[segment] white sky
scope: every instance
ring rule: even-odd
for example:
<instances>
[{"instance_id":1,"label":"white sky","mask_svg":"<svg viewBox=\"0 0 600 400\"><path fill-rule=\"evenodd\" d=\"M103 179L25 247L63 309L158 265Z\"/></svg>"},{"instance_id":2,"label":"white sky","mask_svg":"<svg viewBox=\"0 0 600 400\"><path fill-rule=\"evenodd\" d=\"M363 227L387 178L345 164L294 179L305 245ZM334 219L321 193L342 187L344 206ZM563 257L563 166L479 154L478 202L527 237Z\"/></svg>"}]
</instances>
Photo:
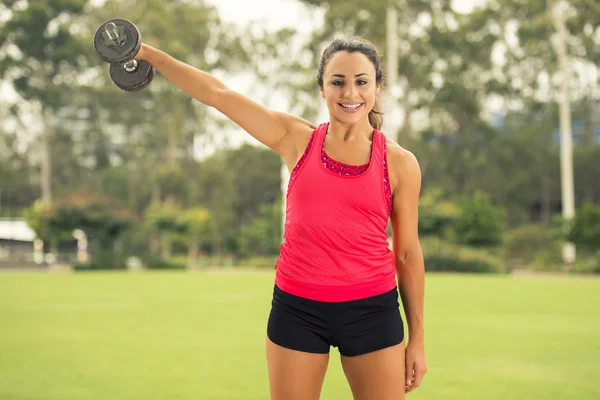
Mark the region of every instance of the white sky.
<instances>
[{"instance_id":1,"label":"white sky","mask_svg":"<svg viewBox=\"0 0 600 400\"><path fill-rule=\"evenodd\" d=\"M240 24L245 24L251 21L257 20L261 20L265 21L265 27L273 30L288 26L293 26L302 31L302 22L310 22L310 15L307 9L298 0L207 0L207 2L216 6L222 19L229 22L234 22Z\"/></svg>"},{"instance_id":2,"label":"white sky","mask_svg":"<svg viewBox=\"0 0 600 400\"><path fill-rule=\"evenodd\" d=\"M302 17L308 16L306 9L298 0L206 0L217 7L223 19L234 22L243 23L257 19L265 19L268 23L269 28L276 28L284 26L297 26L306 21ZM453 8L459 12L469 12L475 5L479 4L484 0L453 0Z\"/></svg>"}]
</instances>

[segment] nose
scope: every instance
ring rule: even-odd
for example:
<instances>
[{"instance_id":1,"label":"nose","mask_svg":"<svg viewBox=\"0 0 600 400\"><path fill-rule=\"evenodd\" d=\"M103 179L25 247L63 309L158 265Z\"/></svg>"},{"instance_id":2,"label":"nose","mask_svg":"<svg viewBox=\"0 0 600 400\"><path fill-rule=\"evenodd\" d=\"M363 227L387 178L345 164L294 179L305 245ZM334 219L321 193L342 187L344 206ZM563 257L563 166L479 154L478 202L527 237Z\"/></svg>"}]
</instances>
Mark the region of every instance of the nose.
<instances>
[{"instance_id":1,"label":"nose","mask_svg":"<svg viewBox=\"0 0 600 400\"><path fill-rule=\"evenodd\" d=\"M349 85L344 85L342 92L342 96L346 99L351 100L355 100L355 96L357 91L355 85L351 84Z\"/></svg>"}]
</instances>

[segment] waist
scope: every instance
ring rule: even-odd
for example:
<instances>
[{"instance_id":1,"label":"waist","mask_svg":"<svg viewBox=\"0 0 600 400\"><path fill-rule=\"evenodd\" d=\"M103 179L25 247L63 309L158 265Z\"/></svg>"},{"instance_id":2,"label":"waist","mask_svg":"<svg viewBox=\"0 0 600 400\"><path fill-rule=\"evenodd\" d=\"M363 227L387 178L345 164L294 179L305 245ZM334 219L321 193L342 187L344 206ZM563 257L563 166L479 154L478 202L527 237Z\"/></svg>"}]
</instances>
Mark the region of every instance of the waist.
<instances>
[{"instance_id":1,"label":"waist","mask_svg":"<svg viewBox=\"0 0 600 400\"><path fill-rule=\"evenodd\" d=\"M395 270L378 278L371 281L364 281L351 284L335 285L331 285L300 281L286 274L285 268L278 267L276 272L275 283L282 290L296 296L316 301L327 302L340 302L358 300L382 294L388 292L397 286L395 275Z\"/></svg>"}]
</instances>

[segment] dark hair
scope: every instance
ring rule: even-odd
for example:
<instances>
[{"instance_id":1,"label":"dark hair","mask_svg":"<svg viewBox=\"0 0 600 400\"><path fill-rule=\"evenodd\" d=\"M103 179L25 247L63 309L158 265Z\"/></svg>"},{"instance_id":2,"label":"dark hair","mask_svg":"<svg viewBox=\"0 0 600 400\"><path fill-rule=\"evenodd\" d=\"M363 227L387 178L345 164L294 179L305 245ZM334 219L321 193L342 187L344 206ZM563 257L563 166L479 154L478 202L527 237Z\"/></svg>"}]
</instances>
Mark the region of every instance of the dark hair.
<instances>
[{"instance_id":1,"label":"dark hair","mask_svg":"<svg viewBox=\"0 0 600 400\"><path fill-rule=\"evenodd\" d=\"M374 65L376 72L376 84L383 84L384 76L381 67L380 59L374 46L363 39L357 38L351 39L336 39L324 50L319 67L317 82L322 89L323 87L323 75L326 66L334 54L340 51L345 51L349 53L359 52L365 55ZM383 112L381 111L378 98L376 99L374 107L369 113L369 122L375 129L380 130L383 123Z\"/></svg>"}]
</instances>

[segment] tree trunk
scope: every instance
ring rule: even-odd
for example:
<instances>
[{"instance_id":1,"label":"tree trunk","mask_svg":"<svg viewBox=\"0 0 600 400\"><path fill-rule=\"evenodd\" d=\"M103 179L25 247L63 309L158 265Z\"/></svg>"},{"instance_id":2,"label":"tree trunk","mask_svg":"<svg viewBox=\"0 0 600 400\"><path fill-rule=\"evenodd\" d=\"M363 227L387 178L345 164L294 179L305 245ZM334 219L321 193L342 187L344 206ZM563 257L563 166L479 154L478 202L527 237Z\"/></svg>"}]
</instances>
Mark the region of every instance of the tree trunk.
<instances>
[{"instance_id":1,"label":"tree trunk","mask_svg":"<svg viewBox=\"0 0 600 400\"><path fill-rule=\"evenodd\" d=\"M161 256L164 260L167 260L171 258L172 254L172 243L169 232L163 232L160 234Z\"/></svg>"},{"instance_id":2,"label":"tree trunk","mask_svg":"<svg viewBox=\"0 0 600 400\"><path fill-rule=\"evenodd\" d=\"M191 237L190 242L188 250L188 255L187 266L189 270L196 270L197 268L197 257L199 245L199 241L198 241L197 237Z\"/></svg>"},{"instance_id":3,"label":"tree trunk","mask_svg":"<svg viewBox=\"0 0 600 400\"><path fill-rule=\"evenodd\" d=\"M159 254L159 244L158 235L157 231L153 228L150 233L149 238L149 249L151 254L155 256Z\"/></svg>"},{"instance_id":4,"label":"tree trunk","mask_svg":"<svg viewBox=\"0 0 600 400\"><path fill-rule=\"evenodd\" d=\"M585 129L586 145L592 148L596 146L596 139L595 135L596 121L597 114L596 113L596 102L592 94L589 94L585 101L585 111L586 109L585 118Z\"/></svg>"},{"instance_id":5,"label":"tree trunk","mask_svg":"<svg viewBox=\"0 0 600 400\"><path fill-rule=\"evenodd\" d=\"M47 206L52 203L52 199L51 180L52 176L51 155L51 145L52 123L52 115L51 110L47 107L43 107L42 111L43 121L41 140L42 151L41 166L41 180L40 178L42 197L42 202Z\"/></svg>"},{"instance_id":6,"label":"tree trunk","mask_svg":"<svg viewBox=\"0 0 600 400\"><path fill-rule=\"evenodd\" d=\"M220 218L217 217L220 210L219 206L217 205L218 201L218 197L213 194L212 203L212 211L214 216L216 217L214 223L211 224L212 226L211 238L213 255L220 261L221 257L221 239Z\"/></svg>"},{"instance_id":7,"label":"tree trunk","mask_svg":"<svg viewBox=\"0 0 600 400\"><path fill-rule=\"evenodd\" d=\"M585 123L584 128L585 144L589 150L597 147L595 132L597 119L596 106L596 101L593 96L592 92L585 98ZM590 202L594 202L594 185L584 185L583 192L583 201Z\"/></svg>"},{"instance_id":8,"label":"tree trunk","mask_svg":"<svg viewBox=\"0 0 600 400\"><path fill-rule=\"evenodd\" d=\"M548 177L544 176L541 180L541 199L540 203L541 207L540 214L541 220L544 224L549 225L551 221L551 204L550 183Z\"/></svg>"},{"instance_id":9,"label":"tree trunk","mask_svg":"<svg viewBox=\"0 0 600 400\"><path fill-rule=\"evenodd\" d=\"M405 148L410 150L411 143L412 129L412 119L413 107L410 102L409 97L411 90L411 86L410 82L407 78L405 81L403 108L404 108L404 121L403 126L401 130L398 134L398 143Z\"/></svg>"},{"instance_id":10,"label":"tree trunk","mask_svg":"<svg viewBox=\"0 0 600 400\"><path fill-rule=\"evenodd\" d=\"M159 234L155 228L151 228L149 236L149 250L152 255L158 255L160 251ZM152 199L151 204L161 204L161 197L160 188L157 183L152 189Z\"/></svg>"},{"instance_id":11,"label":"tree trunk","mask_svg":"<svg viewBox=\"0 0 600 400\"><path fill-rule=\"evenodd\" d=\"M555 51L558 58L559 70L561 74L559 109L560 137L561 194L562 202L562 217L569 222L575 215L575 207L573 173L573 160L572 125L571 108L569 92L569 77L570 72L568 64L569 58L567 51L567 38L568 34L565 21L564 9L558 9L564 4L557 1L548 3L552 13L553 21L558 37L555 43ZM566 270L570 270L576 259L576 251L574 243L565 243L563 250L563 259Z\"/></svg>"}]
</instances>

